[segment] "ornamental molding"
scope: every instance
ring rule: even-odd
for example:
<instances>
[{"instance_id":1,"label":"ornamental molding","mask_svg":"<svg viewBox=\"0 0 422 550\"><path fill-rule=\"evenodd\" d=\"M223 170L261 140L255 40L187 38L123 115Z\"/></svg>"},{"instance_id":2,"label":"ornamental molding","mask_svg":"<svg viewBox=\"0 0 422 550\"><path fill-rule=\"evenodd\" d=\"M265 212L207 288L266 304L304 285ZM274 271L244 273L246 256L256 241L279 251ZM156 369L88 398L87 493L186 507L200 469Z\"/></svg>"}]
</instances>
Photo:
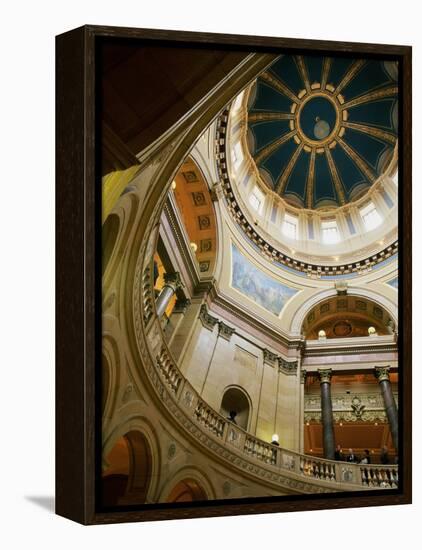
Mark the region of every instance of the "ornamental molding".
<instances>
[{"instance_id":1,"label":"ornamental molding","mask_svg":"<svg viewBox=\"0 0 422 550\"><path fill-rule=\"evenodd\" d=\"M228 341L230 341L231 337L235 332L235 328L231 327L222 321L218 321L218 332L219 336L220 336Z\"/></svg>"},{"instance_id":2,"label":"ornamental molding","mask_svg":"<svg viewBox=\"0 0 422 550\"><path fill-rule=\"evenodd\" d=\"M208 311L207 307L204 303L200 309L199 318L201 322L204 327L205 328L211 331L213 331L215 326L219 322L218 318L215 317L209 314Z\"/></svg>"},{"instance_id":3,"label":"ornamental molding","mask_svg":"<svg viewBox=\"0 0 422 550\"><path fill-rule=\"evenodd\" d=\"M267 349L263 349L263 357L264 363L265 363L273 367L275 367L279 356L276 354Z\"/></svg>"},{"instance_id":4,"label":"ornamental molding","mask_svg":"<svg viewBox=\"0 0 422 550\"><path fill-rule=\"evenodd\" d=\"M278 369L279 373L282 373L288 375L297 375L298 367L298 361L295 361L291 362L287 361L281 357L278 357Z\"/></svg>"}]
</instances>

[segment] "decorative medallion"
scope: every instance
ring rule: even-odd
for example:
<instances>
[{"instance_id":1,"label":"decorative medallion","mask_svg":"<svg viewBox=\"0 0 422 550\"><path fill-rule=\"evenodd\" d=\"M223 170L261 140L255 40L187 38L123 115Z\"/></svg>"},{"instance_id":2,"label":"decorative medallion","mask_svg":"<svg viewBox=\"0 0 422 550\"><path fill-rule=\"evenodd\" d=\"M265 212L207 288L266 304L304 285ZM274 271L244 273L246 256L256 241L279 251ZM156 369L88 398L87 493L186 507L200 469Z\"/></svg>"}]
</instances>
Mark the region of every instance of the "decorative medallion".
<instances>
[{"instance_id":1,"label":"decorative medallion","mask_svg":"<svg viewBox=\"0 0 422 550\"><path fill-rule=\"evenodd\" d=\"M341 320L337 322L336 322L333 327L333 332L336 336L340 338L349 336L352 332L353 328L350 322L345 320Z\"/></svg>"}]
</instances>

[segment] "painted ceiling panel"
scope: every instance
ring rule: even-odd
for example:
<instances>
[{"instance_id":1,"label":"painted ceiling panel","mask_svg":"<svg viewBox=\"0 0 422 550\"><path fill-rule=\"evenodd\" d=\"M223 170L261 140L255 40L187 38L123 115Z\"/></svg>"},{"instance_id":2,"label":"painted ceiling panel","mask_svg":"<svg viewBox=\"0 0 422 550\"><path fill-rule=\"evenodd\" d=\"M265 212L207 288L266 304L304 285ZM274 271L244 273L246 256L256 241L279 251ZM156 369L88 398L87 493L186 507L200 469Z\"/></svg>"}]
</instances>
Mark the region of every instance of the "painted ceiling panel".
<instances>
[{"instance_id":1,"label":"painted ceiling panel","mask_svg":"<svg viewBox=\"0 0 422 550\"><path fill-rule=\"evenodd\" d=\"M396 127L393 119L394 107L397 101L396 97L381 100L354 106L347 111L349 115L348 120L352 122L360 122L364 124L381 128L394 132Z\"/></svg>"},{"instance_id":2,"label":"painted ceiling panel","mask_svg":"<svg viewBox=\"0 0 422 550\"><path fill-rule=\"evenodd\" d=\"M375 172L378 172L379 168L378 166L381 156L388 147L388 146L385 142L366 134L348 128L346 132L347 136L347 142L360 156L366 160L366 161Z\"/></svg>"},{"instance_id":3,"label":"painted ceiling panel","mask_svg":"<svg viewBox=\"0 0 422 550\"><path fill-rule=\"evenodd\" d=\"M393 84L393 82L385 70L383 63L377 60L368 60L364 65L350 82L343 89L342 93L344 96L346 101L362 95L382 87Z\"/></svg>"},{"instance_id":4,"label":"painted ceiling panel","mask_svg":"<svg viewBox=\"0 0 422 550\"><path fill-rule=\"evenodd\" d=\"M315 203L325 200L337 201L337 195L335 191L331 174L326 156L323 154L317 154L315 161L315 173L314 196Z\"/></svg>"},{"instance_id":5,"label":"painted ceiling panel","mask_svg":"<svg viewBox=\"0 0 422 550\"><path fill-rule=\"evenodd\" d=\"M295 56L285 55L271 66L270 71L273 75L282 80L288 87L291 91L297 94L304 88L304 84L301 78L298 67L296 61Z\"/></svg>"},{"instance_id":6,"label":"painted ceiling panel","mask_svg":"<svg viewBox=\"0 0 422 550\"><path fill-rule=\"evenodd\" d=\"M263 167L271 174L274 184L278 181L281 174L286 167L291 157L294 153L298 146L293 139L289 139L284 145L280 147L265 160L260 164Z\"/></svg>"},{"instance_id":7,"label":"painted ceiling panel","mask_svg":"<svg viewBox=\"0 0 422 550\"><path fill-rule=\"evenodd\" d=\"M285 194L294 194L301 202L303 206L305 204L305 200L306 184L308 175L310 158L310 154L302 150L294 166L290 176L287 183L285 190Z\"/></svg>"},{"instance_id":8,"label":"painted ceiling panel","mask_svg":"<svg viewBox=\"0 0 422 550\"><path fill-rule=\"evenodd\" d=\"M345 58L337 57L335 58L331 58L331 65L329 73L328 82L335 86L339 84L346 73L352 66L355 60L350 58Z\"/></svg>"},{"instance_id":9,"label":"painted ceiling panel","mask_svg":"<svg viewBox=\"0 0 422 550\"><path fill-rule=\"evenodd\" d=\"M291 105L291 101L272 87L262 82L258 78L258 82L255 100L249 112L256 111L271 111L288 113Z\"/></svg>"},{"instance_id":10,"label":"painted ceiling panel","mask_svg":"<svg viewBox=\"0 0 422 550\"><path fill-rule=\"evenodd\" d=\"M263 147L290 131L289 127L289 123L286 119L282 121L278 121L260 122L255 124L251 124L249 127L253 132L255 140L255 152L259 152Z\"/></svg>"},{"instance_id":11,"label":"painted ceiling panel","mask_svg":"<svg viewBox=\"0 0 422 550\"><path fill-rule=\"evenodd\" d=\"M320 82L323 68L324 58L322 57L314 57L306 56L304 58L309 79L311 84L315 82Z\"/></svg>"},{"instance_id":12,"label":"painted ceiling panel","mask_svg":"<svg viewBox=\"0 0 422 550\"><path fill-rule=\"evenodd\" d=\"M338 173L340 177L343 186L347 195L348 200L351 200L351 196L354 189L356 189L358 185L365 185L369 188L367 180L358 167L348 154L343 149L341 146L336 146L331 152L333 159L336 164Z\"/></svg>"}]
</instances>

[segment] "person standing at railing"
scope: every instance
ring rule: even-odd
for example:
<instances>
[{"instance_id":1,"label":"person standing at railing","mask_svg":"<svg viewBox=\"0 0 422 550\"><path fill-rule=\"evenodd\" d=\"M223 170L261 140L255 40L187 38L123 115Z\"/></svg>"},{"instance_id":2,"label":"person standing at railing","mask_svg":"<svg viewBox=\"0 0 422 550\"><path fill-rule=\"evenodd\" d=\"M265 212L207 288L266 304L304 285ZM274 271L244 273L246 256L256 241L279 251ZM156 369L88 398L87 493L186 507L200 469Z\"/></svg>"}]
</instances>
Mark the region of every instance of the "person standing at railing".
<instances>
[{"instance_id":1,"label":"person standing at railing","mask_svg":"<svg viewBox=\"0 0 422 550\"><path fill-rule=\"evenodd\" d=\"M336 447L335 453L334 457L336 461L344 461L344 456L341 447L342 446L338 444Z\"/></svg>"},{"instance_id":2,"label":"person standing at railing","mask_svg":"<svg viewBox=\"0 0 422 550\"><path fill-rule=\"evenodd\" d=\"M384 445L382 448L380 455L380 460L381 464L386 465L390 463L390 461L388 451L388 447Z\"/></svg>"},{"instance_id":3,"label":"person standing at railing","mask_svg":"<svg viewBox=\"0 0 422 550\"><path fill-rule=\"evenodd\" d=\"M235 424L237 424L236 420L235 419L237 415L237 412L232 410L232 411L229 412L229 416L226 418L230 421Z\"/></svg>"},{"instance_id":4,"label":"person standing at railing","mask_svg":"<svg viewBox=\"0 0 422 550\"><path fill-rule=\"evenodd\" d=\"M356 463L358 462L358 458L357 457L354 453L352 448L349 448L349 453L346 460L348 461L346 462Z\"/></svg>"},{"instance_id":5,"label":"person standing at railing","mask_svg":"<svg viewBox=\"0 0 422 550\"><path fill-rule=\"evenodd\" d=\"M367 449L365 449L364 453L364 457L361 459L360 464L371 464L371 462L370 451Z\"/></svg>"}]
</instances>

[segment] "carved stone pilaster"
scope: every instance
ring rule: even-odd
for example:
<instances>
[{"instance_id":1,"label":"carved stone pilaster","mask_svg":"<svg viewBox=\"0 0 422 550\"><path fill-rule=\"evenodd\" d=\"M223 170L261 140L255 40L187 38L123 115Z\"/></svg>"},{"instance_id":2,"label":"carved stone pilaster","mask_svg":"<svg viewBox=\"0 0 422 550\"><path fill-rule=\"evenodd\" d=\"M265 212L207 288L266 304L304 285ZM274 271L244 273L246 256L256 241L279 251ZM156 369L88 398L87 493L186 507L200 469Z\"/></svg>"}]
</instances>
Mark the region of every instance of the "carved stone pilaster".
<instances>
[{"instance_id":1,"label":"carved stone pilaster","mask_svg":"<svg viewBox=\"0 0 422 550\"><path fill-rule=\"evenodd\" d=\"M263 357L264 363L266 363L273 367L275 367L277 363L278 357L278 355L274 353L267 349L263 349Z\"/></svg>"},{"instance_id":2,"label":"carved stone pilaster","mask_svg":"<svg viewBox=\"0 0 422 550\"><path fill-rule=\"evenodd\" d=\"M384 380L390 381L389 372L390 368L388 367L375 367L375 376L378 380L378 382L382 382Z\"/></svg>"},{"instance_id":3,"label":"carved stone pilaster","mask_svg":"<svg viewBox=\"0 0 422 550\"><path fill-rule=\"evenodd\" d=\"M283 373L287 375L297 375L298 365L298 361L289 362L284 359L280 357L278 357L278 364L279 372Z\"/></svg>"},{"instance_id":4,"label":"carved stone pilaster","mask_svg":"<svg viewBox=\"0 0 422 550\"><path fill-rule=\"evenodd\" d=\"M213 330L215 326L218 322L218 318L215 317L209 314L207 308L205 304L203 304L200 309L199 319L204 327L211 331L213 331Z\"/></svg>"},{"instance_id":5,"label":"carved stone pilaster","mask_svg":"<svg viewBox=\"0 0 422 550\"><path fill-rule=\"evenodd\" d=\"M227 325L222 321L219 321L218 325L219 329L219 336L229 341L230 341L231 337L235 331L235 329Z\"/></svg>"},{"instance_id":6,"label":"carved stone pilaster","mask_svg":"<svg viewBox=\"0 0 422 550\"><path fill-rule=\"evenodd\" d=\"M301 384L304 384L306 380L307 371L305 369L301 369L300 374L300 380Z\"/></svg>"}]
</instances>

